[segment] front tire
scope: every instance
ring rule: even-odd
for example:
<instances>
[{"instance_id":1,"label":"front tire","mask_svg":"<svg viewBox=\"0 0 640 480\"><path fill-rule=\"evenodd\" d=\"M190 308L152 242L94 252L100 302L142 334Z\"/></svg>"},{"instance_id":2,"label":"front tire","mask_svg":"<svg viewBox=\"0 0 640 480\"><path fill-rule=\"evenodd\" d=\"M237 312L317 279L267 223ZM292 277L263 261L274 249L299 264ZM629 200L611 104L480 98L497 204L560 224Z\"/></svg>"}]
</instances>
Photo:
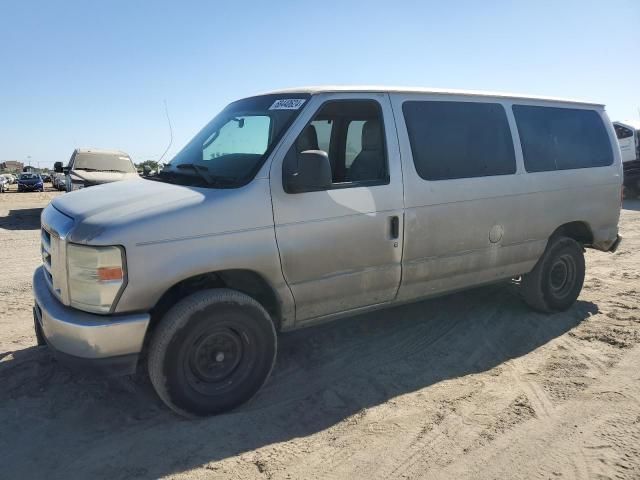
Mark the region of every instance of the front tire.
<instances>
[{"instance_id":1,"label":"front tire","mask_svg":"<svg viewBox=\"0 0 640 480\"><path fill-rule=\"evenodd\" d=\"M156 391L165 404L179 414L190 417L217 414L230 410L251 399L265 383L275 363L277 347L277 337L273 323L269 315L259 303L250 297L237 291L225 289L213 289L197 292L182 300L169 310L153 333L150 344L148 360L148 369L151 381Z\"/></svg>"},{"instance_id":2,"label":"front tire","mask_svg":"<svg viewBox=\"0 0 640 480\"><path fill-rule=\"evenodd\" d=\"M546 313L564 311L571 307L579 296L583 285L585 273L585 264L582 246L573 239L566 237L551 238L545 252L532 271L522 277L522 296L525 302L534 309Z\"/></svg>"}]
</instances>

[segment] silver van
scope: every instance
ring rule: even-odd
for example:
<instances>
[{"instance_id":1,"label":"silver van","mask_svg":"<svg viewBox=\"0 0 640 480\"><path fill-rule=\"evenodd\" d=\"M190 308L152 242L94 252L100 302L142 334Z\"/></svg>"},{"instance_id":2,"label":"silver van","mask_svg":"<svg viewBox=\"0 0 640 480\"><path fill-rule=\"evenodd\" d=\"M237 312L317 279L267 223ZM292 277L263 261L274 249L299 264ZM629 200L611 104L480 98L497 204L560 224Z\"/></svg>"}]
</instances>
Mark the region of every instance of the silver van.
<instances>
[{"instance_id":1,"label":"silver van","mask_svg":"<svg viewBox=\"0 0 640 480\"><path fill-rule=\"evenodd\" d=\"M170 408L184 415L206 415L226 411L250 399L267 380L276 358L278 333L353 314L520 276L523 301L541 313L569 309L581 291L585 272L584 247L610 252L617 249L622 177L622 166L614 128L600 104L499 94L411 89L326 87L277 91L240 100L230 104L195 136L156 177L102 185L56 198L42 213L42 265L33 276L35 326L39 343L46 343L59 358L112 373L131 373L144 361L157 394Z\"/></svg>"},{"instance_id":2,"label":"silver van","mask_svg":"<svg viewBox=\"0 0 640 480\"><path fill-rule=\"evenodd\" d=\"M69 192L92 186L119 181L138 178L136 167L127 153L116 150L109 150L78 148L72 154L67 167L63 167L62 162L55 162L53 170L57 173L65 173L65 190Z\"/></svg>"}]
</instances>

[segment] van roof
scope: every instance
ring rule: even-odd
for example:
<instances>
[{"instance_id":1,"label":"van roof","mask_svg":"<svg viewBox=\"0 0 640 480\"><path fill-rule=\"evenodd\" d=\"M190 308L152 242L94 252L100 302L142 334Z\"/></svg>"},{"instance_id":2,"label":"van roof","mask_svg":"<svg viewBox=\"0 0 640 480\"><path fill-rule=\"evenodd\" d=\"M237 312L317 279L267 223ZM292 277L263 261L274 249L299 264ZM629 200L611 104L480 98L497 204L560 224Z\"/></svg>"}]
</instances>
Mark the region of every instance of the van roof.
<instances>
[{"instance_id":1,"label":"van roof","mask_svg":"<svg viewBox=\"0 0 640 480\"><path fill-rule=\"evenodd\" d=\"M104 155L125 156L129 157L129 155L125 152L117 150L99 149L93 148L76 148L73 154L91 153L100 154Z\"/></svg>"},{"instance_id":2,"label":"van roof","mask_svg":"<svg viewBox=\"0 0 640 480\"><path fill-rule=\"evenodd\" d=\"M640 121L636 120L625 120L621 121L615 121L611 122L614 124L618 124L626 126L636 130L640 130Z\"/></svg>"},{"instance_id":3,"label":"van roof","mask_svg":"<svg viewBox=\"0 0 640 480\"><path fill-rule=\"evenodd\" d=\"M410 87L384 86L356 85L324 85L322 86L310 86L275 90L263 93L268 94L308 93L312 94L332 92L377 92L400 93L417 93L451 95L461 95L479 97L494 97L515 99L536 100L599 106L604 107L602 103L563 98L516 94L512 93L468 90Z\"/></svg>"}]
</instances>

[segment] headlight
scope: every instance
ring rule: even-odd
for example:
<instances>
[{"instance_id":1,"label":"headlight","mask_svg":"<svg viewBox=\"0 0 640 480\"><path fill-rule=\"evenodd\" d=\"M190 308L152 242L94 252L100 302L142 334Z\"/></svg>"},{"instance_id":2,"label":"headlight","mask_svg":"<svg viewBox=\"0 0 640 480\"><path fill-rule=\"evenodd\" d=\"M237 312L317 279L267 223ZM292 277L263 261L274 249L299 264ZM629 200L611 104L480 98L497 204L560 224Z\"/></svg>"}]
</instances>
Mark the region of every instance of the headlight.
<instances>
[{"instance_id":1,"label":"headlight","mask_svg":"<svg viewBox=\"0 0 640 480\"><path fill-rule=\"evenodd\" d=\"M122 248L117 246L97 247L69 244L67 248L67 257L69 281L69 294L71 306L82 310L100 313L109 313L118 295L124 287L126 277L125 273L124 252Z\"/></svg>"}]
</instances>

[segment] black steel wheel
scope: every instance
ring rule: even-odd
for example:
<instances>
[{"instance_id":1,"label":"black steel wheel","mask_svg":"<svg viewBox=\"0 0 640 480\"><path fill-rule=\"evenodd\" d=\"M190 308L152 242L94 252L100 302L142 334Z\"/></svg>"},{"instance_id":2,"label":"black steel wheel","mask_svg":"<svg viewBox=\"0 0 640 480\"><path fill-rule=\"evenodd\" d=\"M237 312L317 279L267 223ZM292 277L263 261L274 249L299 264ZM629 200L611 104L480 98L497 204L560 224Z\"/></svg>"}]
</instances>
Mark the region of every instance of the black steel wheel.
<instances>
[{"instance_id":1,"label":"black steel wheel","mask_svg":"<svg viewBox=\"0 0 640 480\"><path fill-rule=\"evenodd\" d=\"M582 246L573 239L565 237L551 238L544 253L532 271L524 275L522 281L522 295L526 303L534 309L544 312L550 312L563 311L571 307L578 297L583 286L585 271L585 264Z\"/></svg>"},{"instance_id":2,"label":"black steel wheel","mask_svg":"<svg viewBox=\"0 0 640 480\"><path fill-rule=\"evenodd\" d=\"M161 399L173 410L185 416L201 416L219 413L232 409L253 397L268 378L276 358L277 340L273 323L264 308L252 298L239 292L225 289L199 291L177 303L164 317L152 335L149 349L148 368L152 383Z\"/></svg>"}]
</instances>

